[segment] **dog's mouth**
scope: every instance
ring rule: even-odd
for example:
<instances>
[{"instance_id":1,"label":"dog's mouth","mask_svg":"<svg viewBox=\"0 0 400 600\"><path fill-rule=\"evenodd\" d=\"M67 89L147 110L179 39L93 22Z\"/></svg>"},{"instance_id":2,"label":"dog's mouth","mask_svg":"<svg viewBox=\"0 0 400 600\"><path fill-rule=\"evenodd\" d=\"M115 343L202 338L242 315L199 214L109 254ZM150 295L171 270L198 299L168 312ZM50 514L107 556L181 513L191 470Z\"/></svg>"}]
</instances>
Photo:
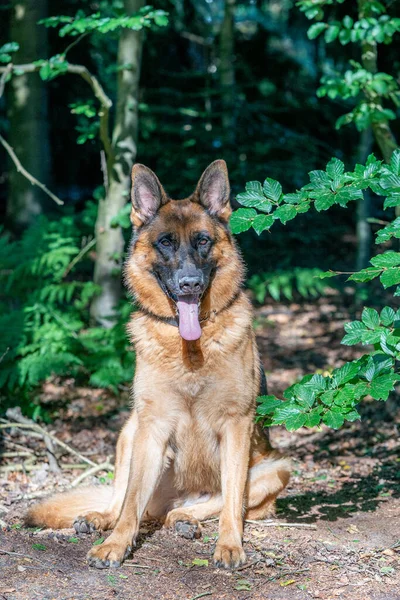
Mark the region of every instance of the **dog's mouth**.
<instances>
[{"instance_id":1,"label":"dog's mouth","mask_svg":"<svg viewBox=\"0 0 400 600\"><path fill-rule=\"evenodd\" d=\"M166 295L175 303L177 310L179 332L182 338L187 341L194 341L199 339L202 333L199 316L200 308L200 303L203 292L199 294L194 294L178 295L170 290L168 286L164 283L158 273L155 273L160 286Z\"/></svg>"},{"instance_id":2,"label":"dog's mouth","mask_svg":"<svg viewBox=\"0 0 400 600\"><path fill-rule=\"evenodd\" d=\"M199 319L200 295L182 295L177 298L176 304L178 312L179 328L179 332L182 338L187 341L194 341L199 339L202 332Z\"/></svg>"}]
</instances>

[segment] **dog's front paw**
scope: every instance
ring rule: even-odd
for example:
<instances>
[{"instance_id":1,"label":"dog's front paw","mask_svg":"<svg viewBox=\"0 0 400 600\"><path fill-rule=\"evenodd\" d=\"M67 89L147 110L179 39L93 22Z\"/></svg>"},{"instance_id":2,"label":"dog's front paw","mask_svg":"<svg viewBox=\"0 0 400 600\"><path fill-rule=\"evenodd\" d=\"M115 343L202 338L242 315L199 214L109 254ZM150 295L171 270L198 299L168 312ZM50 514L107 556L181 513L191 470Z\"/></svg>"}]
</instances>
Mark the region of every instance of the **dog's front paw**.
<instances>
[{"instance_id":1,"label":"dog's front paw","mask_svg":"<svg viewBox=\"0 0 400 600\"><path fill-rule=\"evenodd\" d=\"M231 569L237 568L243 564L244 564L246 560L246 556L242 546L240 545L217 543L213 559L216 566Z\"/></svg>"},{"instance_id":2,"label":"dog's front paw","mask_svg":"<svg viewBox=\"0 0 400 600\"><path fill-rule=\"evenodd\" d=\"M99 569L108 568L116 568L120 566L124 560L128 557L132 550L132 546L125 543L117 542L111 540L112 536L109 537L103 544L93 547L88 553L87 558L89 566L95 567Z\"/></svg>"}]
</instances>

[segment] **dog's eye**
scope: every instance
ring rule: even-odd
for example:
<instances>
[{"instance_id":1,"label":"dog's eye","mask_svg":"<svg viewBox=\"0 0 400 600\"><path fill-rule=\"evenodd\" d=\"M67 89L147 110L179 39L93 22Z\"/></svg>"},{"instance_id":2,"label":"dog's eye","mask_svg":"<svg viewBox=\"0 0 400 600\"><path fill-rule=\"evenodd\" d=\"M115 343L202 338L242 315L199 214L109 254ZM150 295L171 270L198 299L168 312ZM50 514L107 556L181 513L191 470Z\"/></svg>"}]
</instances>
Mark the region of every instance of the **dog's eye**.
<instances>
[{"instance_id":1,"label":"dog's eye","mask_svg":"<svg viewBox=\"0 0 400 600\"><path fill-rule=\"evenodd\" d=\"M171 241L166 238L165 238L161 240L160 241L159 243L164 247L171 247Z\"/></svg>"},{"instance_id":2,"label":"dog's eye","mask_svg":"<svg viewBox=\"0 0 400 600\"><path fill-rule=\"evenodd\" d=\"M208 244L209 240L206 238L201 238L198 243L199 246L203 246L203 247Z\"/></svg>"}]
</instances>

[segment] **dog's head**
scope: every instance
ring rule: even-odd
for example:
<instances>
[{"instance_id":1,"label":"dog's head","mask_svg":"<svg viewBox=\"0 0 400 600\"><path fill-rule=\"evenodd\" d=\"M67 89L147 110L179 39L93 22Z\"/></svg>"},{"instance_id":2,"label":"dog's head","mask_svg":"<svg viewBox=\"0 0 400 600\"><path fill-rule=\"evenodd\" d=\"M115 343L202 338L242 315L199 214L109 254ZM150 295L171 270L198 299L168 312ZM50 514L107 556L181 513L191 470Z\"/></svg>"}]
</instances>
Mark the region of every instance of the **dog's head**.
<instances>
[{"instance_id":1,"label":"dog's head","mask_svg":"<svg viewBox=\"0 0 400 600\"><path fill-rule=\"evenodd\" d=\"M132 206L131 219L134 229L134 233L125 272L127 284L141 306L148 312L162 318L172 318L178 313L179 329L182 338L189 341L198 339L201 335L200 319L202 313L218 312L230 304L237 294L243 279L243 264L228 228L228 222L231 211L229 199L230 189L226 161L219 160L212 163L203 174L194 193L184 200L172 200L167 195L155 174L145 166L136 163L132 171Z\"/></svg>"}]
</instances>

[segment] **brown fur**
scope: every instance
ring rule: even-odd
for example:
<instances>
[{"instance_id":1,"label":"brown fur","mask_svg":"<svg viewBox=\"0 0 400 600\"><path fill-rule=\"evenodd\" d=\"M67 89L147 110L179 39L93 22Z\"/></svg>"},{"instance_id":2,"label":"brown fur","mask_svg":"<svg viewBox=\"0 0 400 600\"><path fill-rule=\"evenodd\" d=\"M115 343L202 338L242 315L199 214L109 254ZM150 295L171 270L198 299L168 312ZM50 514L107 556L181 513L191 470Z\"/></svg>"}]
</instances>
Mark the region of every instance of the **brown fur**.
<instances>
[{"instance_id":1,"label":"brown fur","mask_svg":"<svg viewBox=\"0 0 400 600\"><path fill-rule=\"evenodd\" d=\"M194 537L201 531L199 521L220 514L220 531L214 557L216 564L228 567L237 566L245 560L242 544L243 514L253 519L264 518L273 511L275 499L289 480L289 462L270 447L268 439L254 422L255 402L260 386L259 358L252 328L252 308L241 288L243 277L243 263L225 223L231 214L228 199L223 200L215 217L214 174L228 187L225 163L217 161L205 172L193 197L179 201L169 200L157 179L151 179L149 196L159 195L159 205L152 221L139 202L142 189L153 174L144 167L136 165L133 170L132 221L138 231L126 267L126 280L139 305L139 310L132 315L129 332L136 349L137 365L133 389L134 403L131 416L121 433L117 446L114 494L109 504L99 501L99 490L91 488L56 497L34 507L28 514L28 523L53 527L69 527L79 515L100 529L115 529L106 541L89 552L89 563L98 567L119 565L129 551L136 537L141 519L150 517L163 518L166 526L189 527ZM152 271L152 266L157 258L154 242L161 232L172 228L182 240L196 230L208 231L213 240L212 257L218 267L201 303L202 335L198 341L187 342L180 336L177 328L161 320L175 318L175 304L162 290ZM206 209L203 205L208 192L211 200Z\"/></svg>"}]
</instances>

